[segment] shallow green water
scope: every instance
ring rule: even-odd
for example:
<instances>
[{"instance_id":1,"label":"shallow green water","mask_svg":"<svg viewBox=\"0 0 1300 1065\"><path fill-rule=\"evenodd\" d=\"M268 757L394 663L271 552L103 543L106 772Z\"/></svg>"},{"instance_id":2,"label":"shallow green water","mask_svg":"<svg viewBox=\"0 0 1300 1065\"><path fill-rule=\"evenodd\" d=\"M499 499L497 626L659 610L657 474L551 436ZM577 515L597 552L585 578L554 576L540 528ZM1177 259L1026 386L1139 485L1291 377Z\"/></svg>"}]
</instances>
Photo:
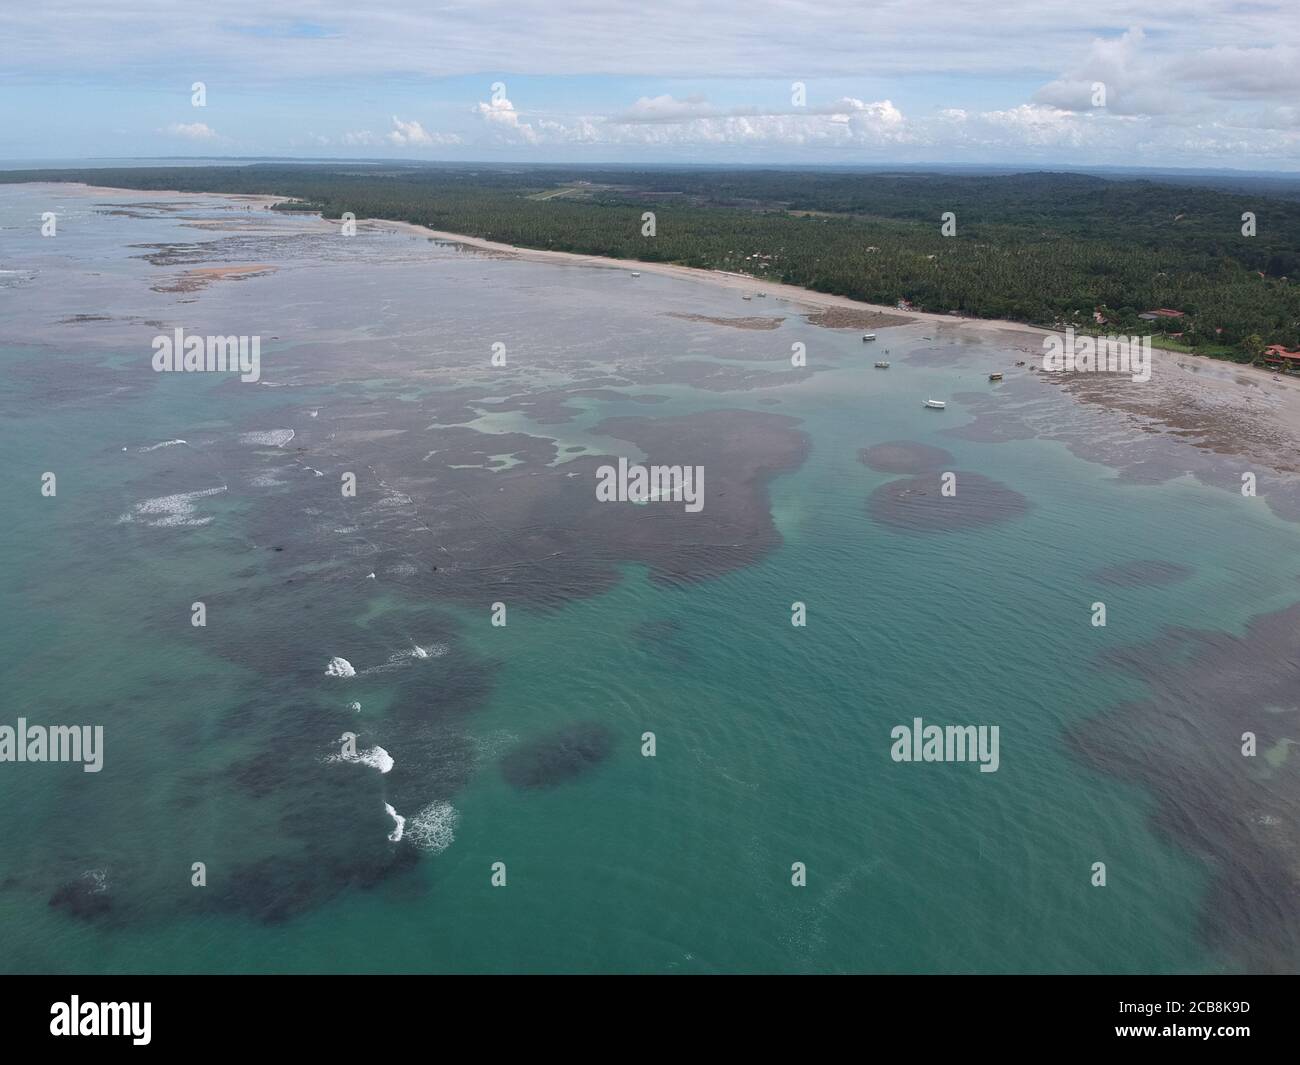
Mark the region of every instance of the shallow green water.
<instances>
[{"instance_id":1,"label":"shallow green water","mask_svg":"<svg viewBox=\"0 0 1300 1065\"><path fill-rule=\"evenodd\" d=\"M6 549L0 569L4 718L106 724L105 770L92 776L70 766L0 764L0 931L7 971L1117 972L1209 970L1226 964L1197 926L1212 869L1151 827L1160 796L1085 764L1067 745L1064 731L1144 691L1096 655L1149 640L1166 625L1239 632L1252 615L1293 605L1295 528L1230 493L1185 479L1138 487L1044 439L981 444L943 432L968 420L960 398L939 416L920 408L923 396L986 389L979 361L935 365L903 357L926 346L918 330L888 333L893 369L874 373L855 333L815 329L793 315L768 334L673 323L612 297L609 272L447 257L418 278L426 300L483 315L492 303L440 286L461 269L497 292L542 292L528 308L536 335L577 322L615 363L622 345L674 357L714 345L807 343L816 374L780 388L714 393L673 383L629 387L670 397L658 405L583 398L576 421L551 426L514 414L502 425L575 446L606 416L659 417L733 407L796 416L812 447L804 464L770 483L770 508L784 543L753 564L705 581L666 585L633 561L610 590L550 607L510 603L508 626L493 627L487 603L435 599L398 580L365 580L363 558L285 572L268 568L259 497L231 471L239 432L365 395L394 406L422 393L358 356L355 371L286 390L147 376L148 345L114 334L86 343L52 325L51 308L85 305L31 294L92 266L111 274L122 305L159 315L119 252L125 240L177 239L171 221L83 218L84 245L71 224L33 282L0 295L35 336L49 323L49 346L3 348L8 368L48 359L44 372L4 374ZM282 919L264 920L202 901L248 856L330 867L335 824L313 822L313 793L285 780L236 794L217 770L256 752L267 714L310 724L326 758L351 701L401 769L405 751L385 733L414 696L433 720L444 688L469 665L491 677L480 702L445 728L452 771L428 795L454 807L454 840L372 884L323 888ZM866 497L895 476L867 468L857 451L893 439L946 448L957 471L976 471L1016 489L1029 503L1025 515L979 528L917 535L872 520ZM353 268L346 260L295 283L295 270L201 294L195 315L237 306L252 319L289 306L304 320L346 300ZM583 721L601 723L614 738L608 758L551 788L513 788L497 763L521 744ZM892 762L889 730L912 721L999 725L1001 768ZM332 643L341 624L402 649L389 633L439 633L439 654L366 675L367 659ZM206 525L159 527L122 519L139 501L227 482L227 490L195 503ZM1176 560L1193 572L1172 585L1098 588L1095 570L1136 559ZM755 313L734 294L646 276L641 291L718 314ZM114 903L109 911L81 917L49 902L58 886L102 868ZM311 660L217 652L222 626L253 648L260 633L296 632ZM411 815L371 767L342 765L372 790L357 814L370 834L391 830L382 800ZM131 383L60 401L56 384L87 362ZM15 227L40 205L36 191L4 188L4 222ZM322 676L331 655L353 660L360 675L345 681ZM194 599L209 603L209 629L188 624ZM190 887L190 862L206 861L210 887ZM40 497L42 471L58 471L58 497ZM1088 623L1096 599L1107 602L1107 627ZM1093 862L1107 863L1107 887L1090 886ZM807 887L791 886L791 863L806 863ZM793 602L807 604L807 627L790 625ZM492 863L506 863L507 886L490 885ZM484 339L514 327L478 319ZM138 450L170 438L192 442L157 452ZM641 756L643 732L655 733L656 757ZM260 719L231 724L255 700ZM300 516L283 536L308 536ZM328 613L330 638L311 638Z\"/></svg>"}]
</instances>

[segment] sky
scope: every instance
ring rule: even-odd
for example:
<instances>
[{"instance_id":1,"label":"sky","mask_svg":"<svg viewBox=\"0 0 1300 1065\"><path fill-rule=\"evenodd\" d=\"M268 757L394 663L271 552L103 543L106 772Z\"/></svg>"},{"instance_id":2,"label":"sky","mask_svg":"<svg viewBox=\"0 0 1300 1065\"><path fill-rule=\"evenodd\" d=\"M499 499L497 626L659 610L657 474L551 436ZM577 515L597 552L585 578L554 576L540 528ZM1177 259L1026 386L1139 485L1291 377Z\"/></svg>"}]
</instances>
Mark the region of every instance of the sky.
<instances>
[{"instance_id":1,"label":"sky","mask_svg":"<svg viewBox=\"0 0 1300 1065\"><path fill-rule=\"evenodd\" d=\"M849 0L514 0L312 0L207 0L0 0L0 161L249 156L467 161L853 165L926 164L1188 167L1300 172L1300 0L1139 0Z\"/></svg>"}]
</instances>

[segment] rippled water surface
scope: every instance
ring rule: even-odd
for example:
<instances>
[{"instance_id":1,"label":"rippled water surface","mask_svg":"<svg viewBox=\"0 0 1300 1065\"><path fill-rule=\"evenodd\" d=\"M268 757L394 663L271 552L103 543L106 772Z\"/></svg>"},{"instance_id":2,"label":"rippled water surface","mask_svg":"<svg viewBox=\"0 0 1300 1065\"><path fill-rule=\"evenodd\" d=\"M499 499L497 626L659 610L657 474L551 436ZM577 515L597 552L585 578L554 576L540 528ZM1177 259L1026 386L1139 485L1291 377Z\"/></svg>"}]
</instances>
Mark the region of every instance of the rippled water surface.
<instances>
[{"instance_id":1,"label":"rippled water surface","mask_svg":"<svg viewBox=\"0 0 1300 1065\"><path fill-rule=\"evenodd\" d=\"M6 549L0 567L0 723L103 724L104 768L0 762L0 937L8 971L1170 971L1297 967L1300 863L1296 771L1297 528L1236 491L1230 458L1217 485L1193 449L1038 383L1011 340L918 324L880 330L878 342L810 324L790 302L626 270L511 261L365 224L354 238L314 216L273 213L254 201L48 186L0 186L0 425ZM704 509L596 501L597 468L616 460L704 467ZM1000 768L891 760L891 729L914 722L999 726ZM152 370L154 337L258 336L261 380ZM1116 473L1117 455L1162 472L1139 482ZM59 234L40 237L41 212L53 210ZM1242 758L1242 732L1257 734L1259 755Z\"/></svg>"}]
</instances>

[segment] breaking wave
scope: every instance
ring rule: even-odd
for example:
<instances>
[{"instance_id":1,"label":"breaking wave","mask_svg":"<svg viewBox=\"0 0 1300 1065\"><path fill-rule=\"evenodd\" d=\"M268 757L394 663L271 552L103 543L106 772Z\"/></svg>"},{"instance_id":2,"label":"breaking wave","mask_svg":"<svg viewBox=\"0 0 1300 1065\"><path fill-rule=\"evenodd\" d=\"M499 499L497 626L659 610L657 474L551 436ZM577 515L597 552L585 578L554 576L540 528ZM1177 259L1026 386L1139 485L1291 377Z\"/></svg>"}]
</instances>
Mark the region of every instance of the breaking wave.
<instances>
[{"instance_id":1,"label":"breaking wave","mask_svg":"<svg viewBox=\"0 0 1300 1065\"><path fill-rule=\"evenodd\" d=\"M454 832L459 820L459 813L450 803L442 801L429 804L406 822L406 835L416 846L434 853L440 853L449 847L455 840Z\"/></svg>"},{"instance_id":2,"label":"breaking wave","mask_svg":"<svg viewBox=\"0 0 1300 1065\"><path fill-rule=\"evenodd\" d=\"M356 671L351 664L346 659L336 656L331 658L324 675L345 678L355 676Z\"/></svg>"},{"instance_id":3,"label":"breaking wave","mask_svg":"<svg viewBox=\"0 0 1300 1065\"><path fill-rule=\"evenodd\" d=\"M246 432L239 437L239 442L243 444L282 447L289 443L294 437L295 431L291 429L278 429L274 430Z\"/></svg>"},{"instance_id":4,"label":"breaking wave","mask_svg":"<svg viewBox=\"0 0 1300 1065\"><path fill-rule=\"evenodd\" d=\"M134 505L131 511L119 516L119 523L130 523L142 520L152 527L199 526L207 525L212 521L212 517L196 518L194 501L224 492L228 489L224 485L220 487L170 495L148 499Z\"/></svg>"}]
</instances>

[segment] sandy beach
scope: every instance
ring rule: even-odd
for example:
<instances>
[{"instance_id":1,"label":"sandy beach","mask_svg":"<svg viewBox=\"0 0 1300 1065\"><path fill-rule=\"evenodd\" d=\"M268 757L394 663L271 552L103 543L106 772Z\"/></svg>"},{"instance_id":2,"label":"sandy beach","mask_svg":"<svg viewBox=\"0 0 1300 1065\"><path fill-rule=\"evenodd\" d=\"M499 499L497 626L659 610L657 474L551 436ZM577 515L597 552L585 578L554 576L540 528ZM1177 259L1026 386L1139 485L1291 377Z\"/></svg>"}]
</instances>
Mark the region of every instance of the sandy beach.
<instances>
[{"instance_id":1,"label":"sandy beach","mask_svg":"<svg viewBox=\"0 0 1300 1065\"><path fill-rule=\"evenodd\" d=\"M1234 454L1284 473L1300 471L1300 379L1280 377L1269 370L1155 348L1152 353L1151 380L1139 383L1119 374L1052 374L1052 383L1071 392L1077 399L1125 413L1149 428L1174 433L1187 442L1222 454ZM980 334L999 341L1030 366L1042 364L1042 339L1053 331L1023 323L897 309L727 272L662 263L625 260L566 252L523 248L403 222L371 219L366 224L443 240L494 254L523 260L652 273L782 300L801 309L812 321L829 311L856 312L864 317L842 327L879 330L916 325L928 326L936 336ZM990 345L989 368L1007 371L1006 360ZM823 324L836 328L835 319L829 315Z\"/></svg>"},{"instance_id":2,"label":"sandy beach","mask_svg":"<svg viewBox=\"0 0 1300 1065\"><path fill-rule=\"evenodd\" d=\"M1189 443L1222 454L1233 454L1283 473L1300 472L1300 379L1279 377L1268 370L1188 354L1154 349L1150 381L1140 383L1116 374L1053 374L1051 381L1082 401L1126 414L1149 430L1169 432ZM1016 373L1041 364L1043 338L1052 331L1024 323L897 309L738 274L665 263L626 260L567 252L525 248L399 221L365 219L365 226L450 242L493 256L659 275L726 288L739 293L770 298L786 309L793 307L823 327L881 330L919 326L948 339L978 334L997 343L988 345L988 369L1012 372L1008 359L1027 361ZM64 187L82 194L133 193L148 197L210 198L207 194L124 189L72 184ZM286 196L248 194L221 197L267 211L291 199ZM755 299L746 309L756 313L764 304Z\"/></svg>"}]
</instances>

